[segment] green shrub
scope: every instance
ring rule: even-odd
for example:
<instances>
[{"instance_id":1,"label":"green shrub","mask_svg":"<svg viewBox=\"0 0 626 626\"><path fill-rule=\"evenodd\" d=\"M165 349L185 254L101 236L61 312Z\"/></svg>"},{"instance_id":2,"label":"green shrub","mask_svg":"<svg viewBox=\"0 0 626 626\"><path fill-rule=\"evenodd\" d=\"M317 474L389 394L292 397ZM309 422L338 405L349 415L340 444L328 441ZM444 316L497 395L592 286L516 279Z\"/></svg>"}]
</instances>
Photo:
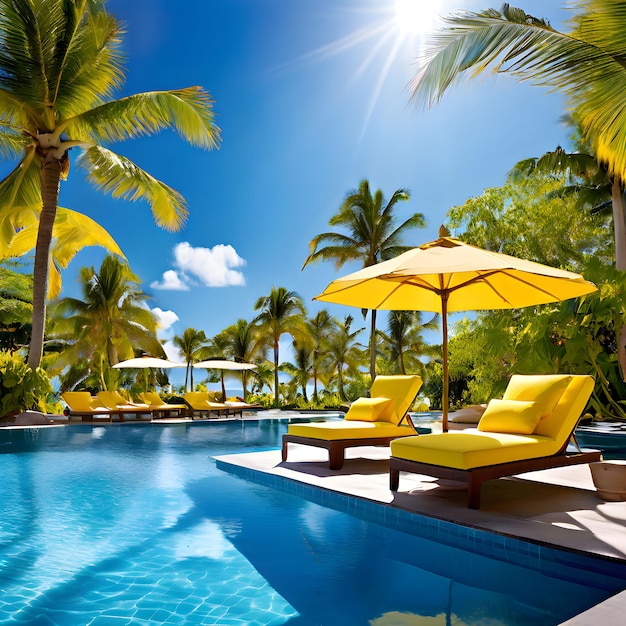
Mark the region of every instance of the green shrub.
<instances>
[{"instance_id":1,"label":"green shrub","mask_svg":"<svg viewBox=\"0 0 626 626\"><path fill-rule=\"evenodd\" d=\"M48 394L52 393L53 389L45 371L40 368L33 370L25 363L23 358L16 353L12 353L8 351L0 351L0 418L31 409L38 410L45 412L45 407Z\"/></svg>"}]
</instances>

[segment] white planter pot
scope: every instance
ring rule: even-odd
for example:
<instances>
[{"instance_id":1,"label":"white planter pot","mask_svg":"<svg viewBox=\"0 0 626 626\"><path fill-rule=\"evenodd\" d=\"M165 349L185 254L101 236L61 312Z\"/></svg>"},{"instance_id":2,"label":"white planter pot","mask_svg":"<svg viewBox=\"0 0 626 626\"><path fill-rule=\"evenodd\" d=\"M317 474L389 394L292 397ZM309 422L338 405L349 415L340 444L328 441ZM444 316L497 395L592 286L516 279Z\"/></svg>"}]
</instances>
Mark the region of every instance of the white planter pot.
<instances>
[{"instance_id":1,"label":"white planter pot","mask_svg":"<svg viewBox=\"0 0 626 626\"><path fill-rule=\"evenodd\" d=\"M590 464L591 475L598 494L602 498L608 501L626 501L626 461L616 460L608 460Z\"/></svg>"}]
</instances>

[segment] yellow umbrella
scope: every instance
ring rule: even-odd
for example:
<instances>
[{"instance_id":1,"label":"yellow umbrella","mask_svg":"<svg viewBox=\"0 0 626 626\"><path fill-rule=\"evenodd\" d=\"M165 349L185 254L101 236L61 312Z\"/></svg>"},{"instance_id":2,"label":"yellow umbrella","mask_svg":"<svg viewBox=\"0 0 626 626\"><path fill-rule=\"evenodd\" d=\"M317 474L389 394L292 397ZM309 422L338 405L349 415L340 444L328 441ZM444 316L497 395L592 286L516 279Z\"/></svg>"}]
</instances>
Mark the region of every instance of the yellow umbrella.
<instances>
[{"instance_id":1,"label":"yellow umbrella","mask_svg":"<svg viewBox=\"0 0 626 626\"><path fill-rule=\"evenodd\" d=\"M408 251L395 258L363 269L333 281L316 300L368 309L387 310L419 310L441 313L443 342L443 392L442 396L443 430L448 431L448 336L447 317L449 312L520 308L528 306L560 301L588 294L596 290L596 286L578 274L510 256L485 250L449 237L441 237L434 241Z\"/></svg>"}]
</instances>

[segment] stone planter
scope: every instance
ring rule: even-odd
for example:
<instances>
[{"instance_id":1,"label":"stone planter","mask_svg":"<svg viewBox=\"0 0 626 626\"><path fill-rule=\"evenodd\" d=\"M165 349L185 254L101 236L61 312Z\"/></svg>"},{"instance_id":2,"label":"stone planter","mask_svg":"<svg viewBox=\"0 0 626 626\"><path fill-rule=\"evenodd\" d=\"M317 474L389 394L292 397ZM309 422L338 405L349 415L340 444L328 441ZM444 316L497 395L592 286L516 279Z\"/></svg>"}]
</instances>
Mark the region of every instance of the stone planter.
<instances>
[{"instance_id":1,"label":"stone planter","mask_svg":"<svg viewBox=\"0 0 626 626\"><path fill-rule=\"evenodd\" d=\"M589 464L591 475L599 497L608 501L626 501L626 461L614 460L608 460Z\"/></svg>"}]
</instances>

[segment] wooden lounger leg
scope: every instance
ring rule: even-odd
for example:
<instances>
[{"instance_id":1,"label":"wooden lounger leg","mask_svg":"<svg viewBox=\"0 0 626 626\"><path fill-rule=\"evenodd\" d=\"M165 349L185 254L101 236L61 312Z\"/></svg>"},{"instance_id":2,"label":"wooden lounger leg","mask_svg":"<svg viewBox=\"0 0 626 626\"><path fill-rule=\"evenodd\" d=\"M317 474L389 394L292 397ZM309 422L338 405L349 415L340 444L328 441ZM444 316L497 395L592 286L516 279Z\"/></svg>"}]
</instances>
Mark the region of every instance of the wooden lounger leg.
<instances>
[{"instance_id":1,"label":"wooden lounger leg","mask_svg":"<svg viewBox=\"0 0 626 626\"><path fill-rule=\"evenodd\" d=\"M283 438L282 445L282 462L286 462L287 461L288 451L288 442L284 439Z\"/></svg>"},{"instance_id":2,"label":"wooden lounger leg","mask_svg":"<svg viewBox=\"0 0 626 626\"><path fill-rule=\"evenodd\" d=\"M340 446L332 445L329 448L329 468L333 470L338 470L342 469L344 462L344 448Z\"/></svg>"},{"instance_id":3,"label":"wooden lounger leg","mask_svg":"<svg viewBox=\"0 0 626 626\"><path fill-rule=\"evenodd\" d=\"M471 509L478 510L480 506L481 489L482 481L478 478L470 473L468 482L468 486L467 507Z\"/></svg>"},{"instance_id":4,"label":"wooden lounger leg","mask_svg":"<svg viewBox=\"0 0 626 626\"><path fill-rule=\"evenodd\" d=\"M399 487L399 476L400 472L399 470L394 468L390 468L390 490L393 491L397 491Z\"/></svg>"}]
</instances>

